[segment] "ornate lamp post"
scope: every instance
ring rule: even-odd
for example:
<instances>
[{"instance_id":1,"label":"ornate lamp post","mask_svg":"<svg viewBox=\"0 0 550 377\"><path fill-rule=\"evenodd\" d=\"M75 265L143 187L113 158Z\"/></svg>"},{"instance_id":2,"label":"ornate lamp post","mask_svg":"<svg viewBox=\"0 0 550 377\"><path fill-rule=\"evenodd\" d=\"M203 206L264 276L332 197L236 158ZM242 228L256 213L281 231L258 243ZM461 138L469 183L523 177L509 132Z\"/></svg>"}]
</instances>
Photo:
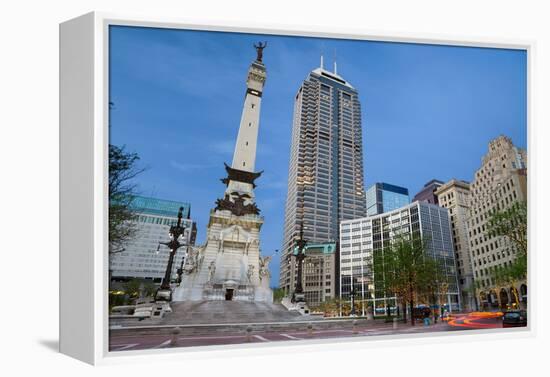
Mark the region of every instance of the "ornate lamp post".
<instances>
[{"instance_id":1,"label":"ornate lamp post","mask_svg":"<svg viewBox=\"0 0 550 377\"><path fill-rule=\"evenodd\" d=\"M169 233L171 240L168 242L162 242L158 244L166 245L170 250L169 258L165 274L160 287L156 292L155 299L158 300L171 301L172 297L172 291L170 285L173 263L177 251L180 247L186 245L179 242L179 237L185 233L185 226L182 226L183 207L179 207L177 224L170 227Z\"/></svg>"},{"instance_id":2,"label":"ornate lamp post","mask_svg":"<svg viewBox=\"0 0 550 377\"><path fill-rule=\"evenodd\" d=\"M302 221L300 228L300 234L299 238L296 243L298 248L298 252L296 258L298 264L297 279L293 296L294 301L299 302L304 301L303 287L302 283L303 269L303 262L305 258L304 250L306 246L308 241L303 237L303 231L304 227Z\"/></svg>"}]
</instances>

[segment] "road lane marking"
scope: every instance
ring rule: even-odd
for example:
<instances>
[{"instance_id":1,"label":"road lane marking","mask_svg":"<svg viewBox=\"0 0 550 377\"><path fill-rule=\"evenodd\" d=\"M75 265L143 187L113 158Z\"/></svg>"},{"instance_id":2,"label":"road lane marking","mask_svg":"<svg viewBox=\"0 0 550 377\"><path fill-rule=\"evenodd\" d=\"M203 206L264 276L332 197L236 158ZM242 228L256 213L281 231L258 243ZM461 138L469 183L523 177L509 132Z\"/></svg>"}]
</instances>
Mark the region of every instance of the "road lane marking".
<instances>
[{"instance_id":1,"label":"road lane marking","mask_svg":"<svg viewBox=\"0 0 550 377\"><path fill-rule=\"evenodd\" d=\"M213 335L215 336L205 336L185 337L180 337L179 340L196 340L221 339L240 338L244 338L247 336L241 335L231 335L217 336Z\"/></svg>"},{"instance_id":2,"label":"road lane marking","mask_svg":"<svg viewBox=\"0 0 550 377\"><path fill-rule=\"evenodd\" d=\"M293 336L292 336L288 334L280 334L280 335L289 339L296 340L301 340L304 338L300 338Z\"/></svg>"},{"instance_id":3,"label":"road lane marking","mask_svg":"<svg viewBox=\"0 0 550 377\"><path fill-rule=\"evenodd\" d=\"M114 351L120 351L128 349L133 347L139 345L139 343L135 343L133 344L123 344L113 345L110 347L118 347L120 348L111 349Z\"/></svg>"},{"instance_id":4,"label":"road lane marking","mask_svg":"<svg viewBox=\"0 0 550 377\"><path fill-rule=\"evenodd\" d=\"M171 340L169 339L160 344L151 348L155 349L160 348L161 348L169 344L170 344Z\"/></svg>"},{"instance_id":5,"label":"road lane marking","mask_svg":"<svg viewBox=\"0 0 550 377\"><path fill-rule=\"evenodd\" d=\"M255 338L265 342L269 342L269 340L259 335L254 335Z\"/></svg>"}]
</instances>

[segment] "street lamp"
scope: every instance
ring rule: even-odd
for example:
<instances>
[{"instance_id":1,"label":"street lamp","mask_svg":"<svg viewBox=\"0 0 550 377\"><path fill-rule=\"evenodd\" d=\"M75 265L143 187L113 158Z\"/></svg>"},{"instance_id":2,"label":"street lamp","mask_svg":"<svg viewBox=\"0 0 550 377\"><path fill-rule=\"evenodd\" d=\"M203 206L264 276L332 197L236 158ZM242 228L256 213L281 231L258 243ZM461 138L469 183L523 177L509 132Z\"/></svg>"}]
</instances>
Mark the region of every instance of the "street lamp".
<instances>
[{"instance_id":1,"label":"street lamp","mask_svg":"<svg viewBox=\"0 0 550 377\"><path fill-rule=\"evenodd\" d=\"M186 244L179 243L179 237L185 233L185 226L182 226L183 207L179 207L177 224L170 227L169 233L171 240L168 242L160 242L159 245L161 244L167 246L170 250L168 262L164 277L160 286L155 295L155 299L170 302L172 299L172 291L170 285L174 258L178 249Z\"/></svg>"},{"instance_id":2,"label":"street lamp","mask_svg":"<svg viewBox=\"0 0 550 377\"><path fill-rule=\"evenodd\" d=\"M296 242L297 247L298 251L296 258L298 265L298 273L297 280L294 291L293 298L295 302L301 302L305 300L304 297L302 282L303 268L303 261L305 258L305 254L304 250L306 246L308 241L303 237L303 233L304 227L302 221L300 228L299 238Z\"/></svg>"}]
</instances>

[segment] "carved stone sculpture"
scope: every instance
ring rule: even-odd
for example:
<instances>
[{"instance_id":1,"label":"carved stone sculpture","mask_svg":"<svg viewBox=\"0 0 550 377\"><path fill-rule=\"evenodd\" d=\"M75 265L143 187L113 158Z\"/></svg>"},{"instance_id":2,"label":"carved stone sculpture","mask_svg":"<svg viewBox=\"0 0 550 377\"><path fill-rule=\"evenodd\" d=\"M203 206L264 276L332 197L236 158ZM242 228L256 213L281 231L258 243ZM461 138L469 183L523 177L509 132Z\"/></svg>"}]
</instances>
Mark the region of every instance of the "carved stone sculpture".
<instances>
[{"instance_id":1,"label":"carved stone sculpture","mask_svg":"<svg viewBox=\"0 0 550 377\"><path fill-rule=\"evenodd\" d=\"M208 269L209 269L208 282L211 283L214 277L215 272L216 268L215 261L212 261L209 266Z\"/></svg>"},{"instance_id":2,"label":"carved stone sculpture","mask_svg":"<svg viewBox=\"0 0 550 377\"><path fill-rule=\"evenodd\" d=\"M270 277L270 274L268 266L271 259L271 256L267 256L263 258L260 255L259 260L259 276L261 281L264 276Z\"/></svg>"},{"instance_id":3,"label":"carved stone sculpture","mask_svg":"<svg viewBox=\"0 0 550 377\"><path fill-rule=\"evenodd\" d=\"M248 265L247 277L249 282L251 282L252 277L254 273L254 265L250 264L251 265Z\"/></svg>"},{"instance_id":4,"label":"carved stone sculpture","mask_svg":"<svg viewBox=\"0 0 550 377\"><path fill-rule=\"evenodd\" d=\"M189 248L183 269L185 273L189 274L192 273L197 270L200 266L200 261L201 256L200 249L193 247L189 247Z\"/></svg>"}]
</instances>

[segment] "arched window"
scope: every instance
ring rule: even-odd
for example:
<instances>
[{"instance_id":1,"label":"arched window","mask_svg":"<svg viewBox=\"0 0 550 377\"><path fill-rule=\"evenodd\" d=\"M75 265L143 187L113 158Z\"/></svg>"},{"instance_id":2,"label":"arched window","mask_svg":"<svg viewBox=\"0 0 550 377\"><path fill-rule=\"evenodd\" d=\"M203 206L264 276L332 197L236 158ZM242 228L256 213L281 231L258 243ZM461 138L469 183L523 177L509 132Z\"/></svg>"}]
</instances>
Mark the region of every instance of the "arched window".
<instances>
[{"instance_id":1,"label":"arched window","mask_svg":"<svg viewBox=\"0 0 550 377\"><path fill-rule=\"evenodd\" d=\"M527 302L527 286L524 284L523 283L520 287L521 299L523 302Z\"/></svg>"},{"instance_id":2,"label":"arched window","mask_svg":"<svg viewBox=\"0 0 550 377\"><path fill-rule=\"evenodd\" d=\"M499 295L499 299L501 307L505 307L509 304L509 300L507 291L503 288L502 288Z\"/></svg>"}]
</instances>

